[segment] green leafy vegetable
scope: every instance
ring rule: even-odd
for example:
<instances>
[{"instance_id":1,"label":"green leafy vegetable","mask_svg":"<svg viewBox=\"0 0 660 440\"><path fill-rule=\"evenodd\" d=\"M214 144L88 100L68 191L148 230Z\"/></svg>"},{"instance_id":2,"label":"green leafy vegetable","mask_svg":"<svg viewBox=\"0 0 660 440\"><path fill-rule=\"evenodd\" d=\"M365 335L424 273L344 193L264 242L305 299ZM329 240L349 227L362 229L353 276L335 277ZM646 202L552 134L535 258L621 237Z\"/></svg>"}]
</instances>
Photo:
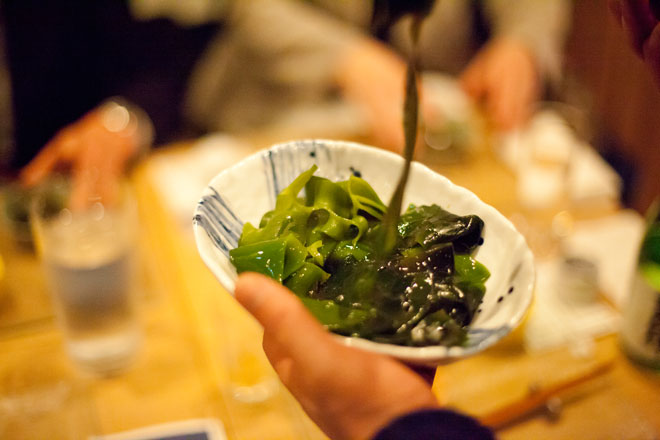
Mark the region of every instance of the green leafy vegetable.
<instances>
[{"instance_id":1,"label":"green leafy vegetable","mask_svg":"<svg viewBox=\"0 0 660 440\"><path fill-rule=\"evenodd\" d=\"M329 329L340 334L364 337L378 341L405 345L462 344L466 339L466 330L485 294L485 283L490 274L486 268L471 256L482 240L483 221L477 216L457 216L437 206L410 206L398 221L394 247L386 256L380 255L383 237L383 219L387 208L367 182L354 176L345 181L335 182L313 175L317 167L311 167L278 195L275 209L265 214L257 227L246 223L237 248L230 251L230 257L238 272L255 271L266 275L282 283L300 297L312 314ZM304 196L298 196L304 188Z\"/></svg>"},{"instance_id":2,"label":"green leafy vegetable","mask_svg":"<svg viewBox=\"0 0 660 440\"><path fill-rule=\"evenodd\" d=\"M458 216L447 211L436 205L418 207L412 206L401 216L398 226L399 233L404 239L404 246L408 247L417 244L426 247L438 243L451 242L458 253L471 253L478 245L481 238L481 232L484 226L483 221L477 215Z\"/></svg>"}]
</instances>

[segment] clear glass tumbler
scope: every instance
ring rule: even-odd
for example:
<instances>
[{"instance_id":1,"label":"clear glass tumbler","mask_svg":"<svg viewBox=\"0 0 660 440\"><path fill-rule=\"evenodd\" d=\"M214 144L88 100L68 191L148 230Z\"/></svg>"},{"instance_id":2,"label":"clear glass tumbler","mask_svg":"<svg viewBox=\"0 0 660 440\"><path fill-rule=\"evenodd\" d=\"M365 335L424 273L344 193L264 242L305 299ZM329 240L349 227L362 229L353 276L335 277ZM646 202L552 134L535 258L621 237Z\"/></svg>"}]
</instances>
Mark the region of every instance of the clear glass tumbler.
<instances>
[{"instance_id":1,"label":"clear glass tumbler","mask_svg":"<svg viewBox=\"0 0 660 440\"><path fill-rule=\"evenodd\" d=\"M113 374L129 366L136 356L142 340L142 333L138 318L134 277L135 256L134 251L138 220L135 201L125 185L118 201L109 206L97 201L93 202L83 209L73 210L67 207L56 206L48 197L36 197L31 206L31 221L36 248L40 256L51 290L55 312L64 334L67 350L71 358L84 369L99 374Z\"/></svg>"}]
</instances>

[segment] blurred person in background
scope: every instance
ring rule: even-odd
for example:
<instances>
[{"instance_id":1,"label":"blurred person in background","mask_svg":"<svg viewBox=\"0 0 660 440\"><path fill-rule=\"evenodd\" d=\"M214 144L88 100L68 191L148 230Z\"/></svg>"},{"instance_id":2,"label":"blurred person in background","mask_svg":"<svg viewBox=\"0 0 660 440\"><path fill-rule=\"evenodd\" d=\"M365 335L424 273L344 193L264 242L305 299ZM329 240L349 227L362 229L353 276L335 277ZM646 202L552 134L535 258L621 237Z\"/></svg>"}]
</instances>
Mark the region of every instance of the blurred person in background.
<instances>
[{"instance_id":1,"label":"blurred person in background","mask_svg":"<svg viewBox=\"0 0 660 440\"><path fill-rule=\"evenodd\" d=\"M366 117L371 139L378 146L398 151L403 143L401 116L405 55L411 51L407 19L400 20L392 29L369 34L374 4L387 3L394 9L408 2L402 0L348 1L311 0L307 1L258 1L237 3L226 34L214 42L223 49L207 51L207 61L195 70L189 100L191 116L208 126L237 131L287 118L290 102L297 112L349 101L361 109ZM558 81L561 74L562 49L570 18L570 2L563 0L545 0L530 2L508 0L468 1L437 1L422 27L418 50L421 69L439 71L459 76L467 92L483 104L484 108L498 130L511 130L524 123L534 107L544 85Z\"/></svg>"},{"instance_id":2,"label":"blurred person in background","mask_svg":"<svg viewBox=\"0 0 660 440\"><path fill-rule=\"evenodd\" d=\"M129 159L150 142L150 129L136 129L135 121L152 121L156 145L210 131L242 133L285 125L296 126L302 115L317 114L330 125L337 114L345 114L346 101L363 111L374 144L397 151L402 144L401 108L405 62L401 55L410 50L405 21L373 38L368 32L373 3L361 1L293 0L195 0L180 2L170 0L78 1L46 2L9 0L2 3L3 71L0 76L2 124L0 128L0 161L14 170L25 166L41 148L41 154L22 171L22 182L33 186L60 163L72 164L80 201L91 191L106 193ZM525 123L543 86L558 79L561 69L561 49L567 30L570 3L566 0L523 2L512 0L438 1L423 26L419 47L422 70L438 70L459 76L466 91L482 104L497 130L508 130ZM126 101L98 104L115 95ZM132 116L123 127L121 114Z\"/></svg>"},{"instance_id":3,"label":"blurred person in background","mask_svg":"<svg viewBox=\"0 0 660 440\"><path fill-rule=\"evenodd\" d=\"M656 83L660 88L660 3L656 0L608 0L609 6L617 22L625 33L631 46L635 52L646 65L652 74Z\"/></svg>"}]
</instances>

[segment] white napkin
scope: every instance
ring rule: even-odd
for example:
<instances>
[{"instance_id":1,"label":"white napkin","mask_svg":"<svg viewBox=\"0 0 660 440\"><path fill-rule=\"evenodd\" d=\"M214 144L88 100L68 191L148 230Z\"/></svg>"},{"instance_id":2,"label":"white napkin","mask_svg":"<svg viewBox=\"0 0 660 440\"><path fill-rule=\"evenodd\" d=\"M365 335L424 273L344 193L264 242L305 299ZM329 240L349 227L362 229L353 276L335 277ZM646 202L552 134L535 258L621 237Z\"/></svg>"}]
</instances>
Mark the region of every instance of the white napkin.
<instances>
[{"instance_id":1,"label":"white napkin","mask_svg":"<svg viewBox=\"0 0 660 440\"><path fill-rule=\"evenodd\" d=\"M609 304L597 301L582 303L566 302L560 294L560 288L558 283L559 261L555 260L537 264L537 276L534 303L524 328L524 342L526 350L534 352L556 348L562 346L569 346L577 356L589 356L593 343L593 338L617 331L618 327L619 314Z\"/></svg>"},{"instance_id":2,"label":"white napkin","mask_svg":"<svg viewBox=\"0 0 660 440\"><path fill-rule=\"evenodd\" d=\"M585 302L568 302L562 294L559 265L560 258L537 264L537 279L534 304L524 330L524 339L526 348L531 351L543 350L566 345L584 354L585 348L589 348L594 338L618 331L619 319L619 312L625 305L635 267L639 247L644 230L644 222L642 216L633 211L622 211L613 215L599 219L577 222L572 233L562 241L562 249L565 256L581 258L593 262L597 269L597 279L598 289L616 309L606 301L600 300Z\"/></svg>"},{"instance_id":3,"label":"white napkin","mask_svg":"<svg viewBox=\"0 0 660 440\"><path fill-rule=\"evenodd\" d=\"M573 203L582 204L592 202L619 201L621 189L621 179L590 145L578 138L563 117L554 109L546 109L537 113L526 127L516 132L505 135L500 139L498 150L501 158L518 176L518 194L522 204L532 208L539 208L551 206L566 194Z\"/></svg>"},{"instance_id":4,"label":"white napkin","mask_svg":"<svg viewBox=\"0 0 660 440\"><path fill-rule=\"evenodd\" d=\"M635 211L629 210L624 210L613 215L597 219L577 222L572 233L562 241L563 252L567 255L584 258L595 263L598 269L598 283L601 291L608 299L620 309L624 307L630 287L636 264L639 248L644 232L645 223L643 217Z\"/></svg>"}]
</instances>

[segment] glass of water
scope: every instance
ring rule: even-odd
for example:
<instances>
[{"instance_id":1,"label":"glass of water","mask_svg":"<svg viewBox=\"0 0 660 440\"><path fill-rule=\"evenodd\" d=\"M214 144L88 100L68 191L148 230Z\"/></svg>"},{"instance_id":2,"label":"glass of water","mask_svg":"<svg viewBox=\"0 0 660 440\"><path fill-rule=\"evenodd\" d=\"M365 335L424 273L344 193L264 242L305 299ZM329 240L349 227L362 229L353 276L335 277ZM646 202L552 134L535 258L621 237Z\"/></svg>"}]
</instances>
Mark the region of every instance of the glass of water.
<instances>
[{"instance_id":1,"label":"glass of water","mask_svg":"<svg viewBox=\"0 0 660 440\"><path fill-rule=\"evenodd\" d=\"M102 375L117 373L130 365L138 353L143 334L138 320L134 276L135 256L134 251L138 220L135 201L126 185L122 189L121 197L111 205L105 205L100 200L92 201L84 208L75 210L57 203L48 196L48 191L36 196L31 205L31 221L35 244L49 283L56 315L65 337L66 348L71 358L85 370Z\"/></svg>"}]
</instances>

